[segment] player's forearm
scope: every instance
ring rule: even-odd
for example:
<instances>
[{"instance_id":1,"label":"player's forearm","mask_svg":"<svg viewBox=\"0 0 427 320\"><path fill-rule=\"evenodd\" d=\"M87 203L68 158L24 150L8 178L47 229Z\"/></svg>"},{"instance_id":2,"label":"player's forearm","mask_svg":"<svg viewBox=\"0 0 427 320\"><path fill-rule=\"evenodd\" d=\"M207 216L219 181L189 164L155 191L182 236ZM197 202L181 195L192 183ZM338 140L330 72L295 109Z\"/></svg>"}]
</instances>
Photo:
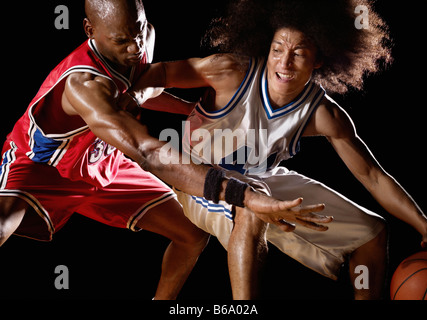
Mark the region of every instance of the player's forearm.
<instances>
[{"instance_id":1,"label":"player's forearm","mask_svg":"<svg viewBox=\"0 0 427 320\"><path fill-rule=\"evenodd\" d=\"M267 211L278 208L271 206L274 199L270 198L266 199L264 194L256 191L244 182L240 184L242 188L232 188L231 193L237 197L232 201L226 197L227 186L230 180L226 173L216 181L208 179L208 172L212 167L207 165L190 163L182 164L178 164L183 162L182 156L179 152L175 151L168 155L168 159L180 162L173 164L168 164L162 161L162 149L165 145L161 146L154 143L151 150L149 150L143 162L140 164L143 169L152 173L167 183L184 192L199 197L208 197L205 188L207 183L210 185L219 185L218 200L227 201L231 204L241 195L242 205L251 209L254 208ZM275 200L278 206L279 201ZM259 187L257 184L255 188Z\"/></svg>"},{"instance_id":2,"label":"player's forearm","mask_svg":"<svg viewBox=\"0 0 427 320\"><path fill-rule=\"evenodd\" d=\"M161 63L150 64L141 76L137 80L132 86L131 90L135 92L142 90L148 87L157 87L166 88L166 70L163 62L159 62Z\"/></svg>"},{"instance_id":3,"label":"player's forearm","mask_svg":"<svg viewBox=\"0 0 427 320\"><path fill-rule=\"evenodd\" d=\"M186 101L172 95L164 91L161 95L155 98L147 100L142 106L144 108L157 111L173 113L178 114L189 115L193 109L196 103Z\"/></svg>"},{"instance_id":4,"label":"player's forearm","mask_svg":"<svg viewBox=\"0 0 427 320\"><path fill-rule=\"evenodd\" d=\"M203 196L204 178L210 167L191 164L182 164L185 162L179 152L170 149L167 144L149 135L146 127L137 122L134 118L128 115L124 112L120 112L116 115L109 117L104 116L103 121L97 121L90 124L91 131L101 139L107 143L115 147L140 165L143 169L152 173L167 183L187 193L199 196Z\"/></svg>"},{"instance_id":5,"label":"player's forearm","mask_svg":"<svg viewBox=\"0 0 427 320\"><path fill-rule=\"evenodd\" d=\"M95 120L87 119L91 130L94 134L107 143L114 146L139 164L143 169L152 173L165 182L186 193L201 197L205 196L206 176L211 167L203 164L194 164L187 158L168 144L149 135L146 127L141 125L132 117L124 111L118 111L108 115L104 114L101 121L98 116ZM231 194L239 194L238 189L245 194L241 199L244 205L249 204L249 207L263 203L272 204L267 201L260 198L260 194L254 191L245 184L241 184L242 188L238 187L235 189L231 190ZM217 182L219 183L218 200L226 200L226 189L230 180L224 175ZM213 181L208 181L209 186L216 183Z\"/></svg>"},{"instance_id":6,"label":"player's forearm","mask_svg":"<svg viewBox=\"0 0 427 320\"><path fill-rule=\"evenodd\" d=\"M397 181L386 173L383 173L378 176L377 181L371 189L370 192L382 207L397 218L407 223L416 229L421 234L426 234L427 230L427 219L425 215L413 199L397 182Z\"/></svg>"},{"instance_id":7,"label":"player's forearm","mask_svg":"<svg viewBox=\"0 0 427 320\"><path fill-rule=\"evenodd\" d=\"M209 168L205 166L192 164L183 164L182 154L172 149L166 148L166 144L159 141L159 143L153 142L150 146L146 145L144 148L144 155L143 160L139 164L143 169L152 173L167 183L184 192L190 194L197 196L203 196L203 191L204 179Z\"/></svg>"},{"instance_id":8,"label":"player's forearm","mask_svg":"<svg viewBox=\"0 0 427 320\"><path fill-rule=\"evenodd\" d=\"M144 89L148 87L179 88L195 88L209 86L209 85L204 76L199 65L201 59L197 58L191 58L191 59L169 62L163 62L151 64L135 83L132 87L132 90L136 92Z\"/></svg>"}]
</instances>

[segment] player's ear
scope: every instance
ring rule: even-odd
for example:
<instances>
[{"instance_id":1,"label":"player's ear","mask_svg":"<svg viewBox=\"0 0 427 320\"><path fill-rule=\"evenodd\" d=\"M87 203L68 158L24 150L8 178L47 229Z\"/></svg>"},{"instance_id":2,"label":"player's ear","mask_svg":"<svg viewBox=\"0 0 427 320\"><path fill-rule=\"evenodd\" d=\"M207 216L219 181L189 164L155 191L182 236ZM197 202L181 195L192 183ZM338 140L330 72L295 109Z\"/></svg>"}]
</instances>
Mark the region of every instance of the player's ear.
<instances>
[{"instance_id":1,"label":"player's ear","mask_svg":"<svg viewBox=\"0 0 427 320\"><path fill-rule=\"evenodd\" d=\"M84 30L88 38L92 39L93 37L94 32L94 28L91 22L88 18L84 18L83 23Z\"/></svg>"},{"instance_id":2,"label":"player's ear","mask_svg":"<svg viewBox=\"0 0 427 320\"><path fill-rule=\"evenodd\" d=\"M318 60L315 62L314 69L318 69L322 67L323 63L323 60Z\"/></svg>"}]
</instances>

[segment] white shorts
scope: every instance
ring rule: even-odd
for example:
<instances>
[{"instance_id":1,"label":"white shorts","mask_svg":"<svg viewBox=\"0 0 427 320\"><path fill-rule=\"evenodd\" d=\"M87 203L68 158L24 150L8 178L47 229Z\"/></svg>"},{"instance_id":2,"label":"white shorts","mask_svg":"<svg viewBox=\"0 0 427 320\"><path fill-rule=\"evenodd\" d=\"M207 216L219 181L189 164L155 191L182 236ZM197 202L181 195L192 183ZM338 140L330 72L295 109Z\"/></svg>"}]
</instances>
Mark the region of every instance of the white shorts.
<instances>
[{"instance_id":1,"label":"white shorts","mask_svg":"<svg viewBox=\"0 0 427 320\"><path fill-rule=\"evenodd\" d=\"M256 178L265 182L271 190L273 197L282 200L292 200L303 196L305 205L325 203L326 207L322 214L334 217L334 221L328 224L329 229L325 232L319 232L297 225L294 232L287 233L282 231L274 225L270 225L267 232L267 240L289 256L315 271L336 281L342 264L353 251L374 238L385 226L384 218L356 204L323 184L282 167L278 167ZM197 226L207 232L217 237L221 244L227 249L229 238L233 229L233 213L232 206L224 202L215 204L202 198L188 195L176 190L180 202L183 206L185 215Z\"/></svg>"}]
</instances>

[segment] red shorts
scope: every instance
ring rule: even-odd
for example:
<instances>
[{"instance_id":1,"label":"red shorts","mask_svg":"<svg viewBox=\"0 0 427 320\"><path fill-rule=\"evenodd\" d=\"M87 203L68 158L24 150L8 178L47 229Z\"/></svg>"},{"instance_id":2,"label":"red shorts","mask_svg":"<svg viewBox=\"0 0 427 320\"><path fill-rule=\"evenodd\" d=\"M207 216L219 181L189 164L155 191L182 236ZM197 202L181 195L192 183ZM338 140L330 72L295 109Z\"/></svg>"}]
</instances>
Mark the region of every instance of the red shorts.
<instances>
[{"instance_id":1,"label":"red shorts","mask_svg":"<svg viewBox=\"0 0 427 320\"><path fill-rule=\"evenodd\" d=\"M53 234L61 228L70 218L74 212L111 226L138 231L137 223L148 210L175 197L174 192L166 185L152 174L144 171L136 164L123 156L120 165L117 175L111 183L104 187L95 186L85 181L73 181L63 178L54 167L34 162L18 151L11 158L5 154L0 167L0 196L14 196L23 199L37 212L38 216L27 214L15 234L39 240L51 241Z\"/></svg>"}]
</instances>

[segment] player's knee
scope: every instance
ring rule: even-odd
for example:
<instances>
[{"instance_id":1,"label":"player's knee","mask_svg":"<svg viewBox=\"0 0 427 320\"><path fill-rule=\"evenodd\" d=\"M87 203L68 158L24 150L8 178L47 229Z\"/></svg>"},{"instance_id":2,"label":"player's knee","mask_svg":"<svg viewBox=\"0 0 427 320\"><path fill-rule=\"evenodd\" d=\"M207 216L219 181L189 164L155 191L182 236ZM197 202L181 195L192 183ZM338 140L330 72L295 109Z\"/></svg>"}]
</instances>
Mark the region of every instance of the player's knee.
<instances>
[{"instance_id":1,"label":"player's knee","mask_svg":"<svg viewBox=\"0 0 427 320\"><path fill-rule=\"evenodd\" d=\"M4 230L3 232L2 227L0 223L0 245L1 247L6 240L4 236Z\"/></svg>"},{"instance_id":2,"label":"player's knee","mask_svg":"<svg viewBox=\"0 0 427 320\"><path fill-rule=\"evenodd\" d=\"M258 218L250 210L243 208L236 208L234 223L234 227L233 232L238 232L244 234L249 237L250 236L261 240L265 238L265 234L267 229L267 224Z\"/></svg>"},{"instance_id":3,"label":"player's knee","mask_svg":"<svg viewBox=\"0 0 427 320\"><path fill-rule=\"evenodd\" d=\"M202 230L197 228L196 230L185 235L184 236L180 241L195 248L197 248L203 250L207 244L207 243L209 239L209 234L208 234Z\"/></svg>"},{"instance_id":4,"label":"player's knee","mask_svg":"<svg viewBox=\"0 0 427 320\"><path fill-rule=\"evenodd\" d=\"M190 251L192 255L200 255L205 248L208 242L209 238L209 234L205 233L204 231L200 230L200 231L189 233L185 233L171 239L174 244L179 246L189 253Z\"/></svg>"},{"instance_id":5,"label":"player's knee","mask_svg":"<svg viewBox=\"0 0 427 320\"><path fill-rule=\"evenodd\" d=\"M9 232L7 232L6 228L6 224L4 220L0 218L0 246L1 246L5 243L9 236Z\"/></svg>"},{"instance_id":6,"label":"player's knee","mask_svg":"<svg viewBox=\"0 0 427 320\"><path fill-rule=\"evenodd\" d=\"M0 197L0 246L4 244L9 237L13 234L20 224L23 218L28 206L26 202L18 198L12 197Z\"/></svg>"},{"instance_id":7,"label":"player's knee","mask_svg":"<svg viewBox=\"0 0 427 320\"><path fill-rule=\"evenodd\" d=\"M176 244L189 247L203 250L207 243L209 239L209 234L204 231L193 224L189 223L180 227L182 228L177 229L170 233L167 237Z\"/></svg>"}]
</instances>

